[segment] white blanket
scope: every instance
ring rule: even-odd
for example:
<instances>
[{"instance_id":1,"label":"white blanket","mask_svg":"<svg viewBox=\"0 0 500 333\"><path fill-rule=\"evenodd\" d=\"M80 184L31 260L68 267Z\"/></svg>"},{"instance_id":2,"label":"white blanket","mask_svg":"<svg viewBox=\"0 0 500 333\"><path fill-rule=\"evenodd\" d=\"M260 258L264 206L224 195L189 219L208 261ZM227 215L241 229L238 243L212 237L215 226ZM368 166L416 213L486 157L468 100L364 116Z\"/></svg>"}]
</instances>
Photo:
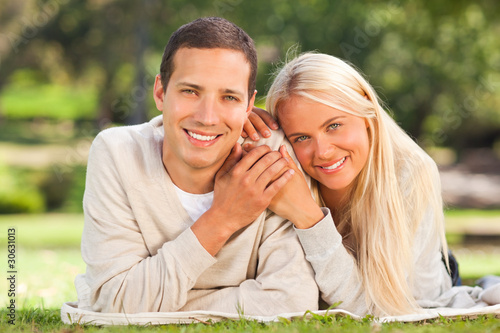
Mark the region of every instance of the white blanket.
<instances>
[{"instance_id":1,"label":"white blanket","mask_svg":"<svg viewBox=\"0 0 500 333\"><path fill-rule=\"evenodd\" d=\"M343 316L349 316L355 320L364 318L341 309L325 310L311 312L287 313L270 316L254 316L208 311L158 312L136 313L132 314L116 313L105 313L83 310L78 308L77 302L66 302L61 309L61 320L67 324L88 324L100 326L119 325L148 325L185 324L230 319L237 320L242 318L262 322L277 322L282 318L293 319L312 317L312 313L321 315L332 314ZM479 287L462 286L452 288L435 301L420 305L425 307L421 313L415 314L374 318L375 322L416 322L441 317L455 319L475 319L478 315L489 314L494 314L500 319L500 276L486 276L476 282L481 286ZM443 303L449 306L444 308Z\"/></svg>"},{"instance_id":2,"label":"white blanket","mask_svg":"<svg viewBox=\"0 0 500 333\"><path fill-rule=\"evenodd\" d=\"M288 313L272 316L250 316L226 313L222 313L206 311L141 313L132 314L114 313L103 313L81 310L76 307L76 303L69 302L64 304L61 309L61 317L63 322L67 324L79 323L80 324L88 324L100 326L119 325L155 325L201 323L209 321L207 320L218 321L228 319L237 320L243 318L250 320L255 320L261 322L278 322L280 318L294 319L311 317L311 313ZM448 308L425 309L424 313L408 315L383 317L373 319L377 322L392 322L396 321L405 322L416 322L441 317L455 319L472 319L483 314L494 314L500 318L500 304L492 306L480 307L466 309ZM343 316L349 316L355 319L363 319L361 317L340 309L314 311L313 313L321 315L328 313Z\"/></svg>"}]
</instances>

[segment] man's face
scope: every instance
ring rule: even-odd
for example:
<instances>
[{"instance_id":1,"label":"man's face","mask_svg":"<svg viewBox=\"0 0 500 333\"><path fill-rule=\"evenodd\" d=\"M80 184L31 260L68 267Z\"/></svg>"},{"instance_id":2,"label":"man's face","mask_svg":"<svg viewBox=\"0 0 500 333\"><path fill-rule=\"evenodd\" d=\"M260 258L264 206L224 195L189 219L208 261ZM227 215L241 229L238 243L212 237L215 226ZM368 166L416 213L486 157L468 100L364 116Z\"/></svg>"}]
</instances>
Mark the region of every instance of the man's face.
<instances>
[{"instance_id":1,"label":"man's face","mask_svg":"<svg viewBox=\"0 0 500 333\"><path fill-rule=\"evenodd\" d=\"M249 104L248 97L248 81L250 73L250 66L242 52L226 49L210 49L180 48L176 53L173 60L174 68L164 94L161 85L159 74L156 79L154 96L157 108L163 112L163 123L165 134L163 149L163 161L169 173L180 170L187 171L206 171L215 174L221 166L240 136L243 125L253 105L255 94Z\"/></svg>"}]
</instances>

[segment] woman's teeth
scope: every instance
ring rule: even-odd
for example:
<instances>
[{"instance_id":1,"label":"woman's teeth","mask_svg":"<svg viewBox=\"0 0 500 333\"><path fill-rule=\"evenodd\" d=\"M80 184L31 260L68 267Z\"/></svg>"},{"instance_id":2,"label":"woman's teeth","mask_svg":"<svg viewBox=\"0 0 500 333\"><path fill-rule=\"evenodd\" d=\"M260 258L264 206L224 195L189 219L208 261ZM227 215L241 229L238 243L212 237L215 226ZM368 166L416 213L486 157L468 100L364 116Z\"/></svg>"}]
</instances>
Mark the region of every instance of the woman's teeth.
<instances>
[{"instance_id":1,"label":"woman's teeth","mask_svg":"<svg viewBox=\"0 0 500 333\"><path fill-rule=\"evenodd\" d=\"M217 136L218 135L210 136L205 136L189 131L186 132L192 137L198 140L203 141L209 141L214 140Z\"/></svg>"},{"instance_id":2,"label":"woman's teeth","mask_svg":"<svg viewBox=\"0 0 500 333\"><path fill-rule=\"evenodd\" d=\"M342 158L341 160L334 164L328 167L321 167L324 169L328 170L332 170L337 168L342 164L343 164L346 158L347 157Z\"/></svg>"}]
</instances>

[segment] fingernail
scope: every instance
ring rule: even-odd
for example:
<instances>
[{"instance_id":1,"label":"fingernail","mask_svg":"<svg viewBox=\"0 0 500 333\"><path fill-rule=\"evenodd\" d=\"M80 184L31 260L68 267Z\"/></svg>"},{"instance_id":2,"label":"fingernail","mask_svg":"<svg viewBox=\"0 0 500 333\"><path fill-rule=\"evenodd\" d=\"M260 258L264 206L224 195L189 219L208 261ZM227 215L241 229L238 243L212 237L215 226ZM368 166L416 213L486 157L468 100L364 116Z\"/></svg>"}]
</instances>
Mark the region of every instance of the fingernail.
<instances>
[{"instance_id":1,"label":"fingernail","mask_svg":"<svg viewBox=\"0 0 500 333\"><path fill-rule=\"evenodd\" d=\"M294 169L290 169L289 171L292 176L295 172L295 170Z\"/></svg>"},{"instance_id":2,"label":"fingernail","mask_svg":"<svg viewBox=\"0 0 500 333\"><path fill-rule=\"evenodd\" d=\"M253 134L255 135L252 135L252 139L256 141L259 140L259 136L257 134Z\"/></svg>"},{"instance_id":3,"label":"fingernail","mask_svg":"<svg viewBox=\"0 0 500 333\"><path fill-rule=\"evenodd\" d=\"M265 137L269 137L271 135L270 131L265 130L263 134L264 134Z\"/></svg>"},{"instance_id":4,"label":"fingernail","mask_svg":"<svg viewBox=\"0 0 500 333\"><path fill-rule=\"evenodd\" d=\"M278 124L276 123L274 123L271 125L274 130L275 128L275 130L279 128Z\"/></svg>"}]
</instances>

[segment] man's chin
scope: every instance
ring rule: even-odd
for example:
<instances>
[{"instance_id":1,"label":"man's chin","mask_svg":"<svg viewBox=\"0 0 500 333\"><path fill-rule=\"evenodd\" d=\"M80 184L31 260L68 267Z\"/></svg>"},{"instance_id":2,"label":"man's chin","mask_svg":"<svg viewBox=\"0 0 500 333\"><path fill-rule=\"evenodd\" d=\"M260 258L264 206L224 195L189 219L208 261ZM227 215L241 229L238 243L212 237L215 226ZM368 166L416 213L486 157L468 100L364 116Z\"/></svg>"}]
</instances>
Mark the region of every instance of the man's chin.
<instances>
[{"instance_id":1,"label":"man's chin","mask_svg":"<svg viewBox=\"0 0 500 333\"><path fill-rule=\"evenodd\" d=\"M195 170L199 170L208 169L214 168L216 173L222 164L223 161L218 163L218 161L213 159L194 158L186 161L186 164L190 167Z\"/></svg>"}]
</instances>

